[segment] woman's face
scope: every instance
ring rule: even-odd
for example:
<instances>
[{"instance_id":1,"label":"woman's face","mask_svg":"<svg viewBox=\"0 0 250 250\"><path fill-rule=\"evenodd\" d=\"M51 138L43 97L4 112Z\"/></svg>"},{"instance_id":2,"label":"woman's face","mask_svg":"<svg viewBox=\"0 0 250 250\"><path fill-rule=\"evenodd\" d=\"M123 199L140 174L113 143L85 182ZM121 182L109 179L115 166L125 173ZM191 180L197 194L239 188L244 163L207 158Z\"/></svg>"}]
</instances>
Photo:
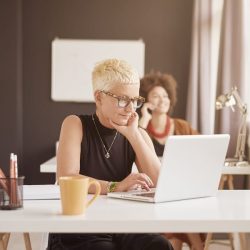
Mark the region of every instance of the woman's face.
<instances>
[{"instance_id":1,"label":"woman's face","mask_svg":"<svg viewBox=\"0 0 250 250\"><path fill-rule=\"evenodd\" d=\"M148 102L149 102L153 104L154 106L153 112L160 113L166 113L169 111L170 105L170 100L168 94L164 88L160 86L155 86L148 94L148 98L147 96Z\"/></svg>"},{"instance_id":2,"label":"woman's face","mask_svg":"<svg viewBox=\"0 0 250 250\"><path fill-rule=\"evenodd\" d=\"M134 98L139 96L139 84L135 85L127 85L117 84L117 86L112 87L107 93L107 94L104 92L100 92L100 96L101 100L100 105L100 110L102 115L105 119L108 124L108 122L109 118L110 119L115 123L119 125L127 125L128 121L128 120L133 113L137 110L133 107L133 103L130 101L127 107L119 107L118 104L118 98L111 96L114 95L118 97L123 97Z\"/></svg>"}]
</instances>

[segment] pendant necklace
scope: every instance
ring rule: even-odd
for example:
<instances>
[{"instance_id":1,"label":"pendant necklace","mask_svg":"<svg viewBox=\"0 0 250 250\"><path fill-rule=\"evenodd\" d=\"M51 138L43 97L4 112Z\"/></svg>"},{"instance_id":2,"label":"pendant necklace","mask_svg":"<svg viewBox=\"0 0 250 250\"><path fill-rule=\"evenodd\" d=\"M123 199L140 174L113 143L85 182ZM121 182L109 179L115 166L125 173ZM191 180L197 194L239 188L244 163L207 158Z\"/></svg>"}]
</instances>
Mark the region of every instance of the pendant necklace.
<instances>
[{"instance_id":1,"label":"pendant necklace","mask_svg":"<svg viewBox=\"0 0 250 250\"><path fill-rule=\"evenodd\" d=\"M110 153L109 153L111 149L118 134L118 131L116 131L116 133L111 144L109 148L107 149L102 139L97 127L95 122L94 115L92 115L92 119L96 130L101 142L106 153L105 152L105 156L107 159L110 158Z\"/></svg>"}]
</instances>

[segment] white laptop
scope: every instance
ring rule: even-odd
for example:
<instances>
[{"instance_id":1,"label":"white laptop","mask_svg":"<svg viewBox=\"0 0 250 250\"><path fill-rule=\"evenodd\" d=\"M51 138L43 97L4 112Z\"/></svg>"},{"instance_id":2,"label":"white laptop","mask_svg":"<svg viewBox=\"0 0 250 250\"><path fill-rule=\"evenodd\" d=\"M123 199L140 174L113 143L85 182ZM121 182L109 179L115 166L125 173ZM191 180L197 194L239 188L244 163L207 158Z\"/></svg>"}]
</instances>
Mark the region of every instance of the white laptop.
<instances>
[{"instance_id":1,"label":"white laptop","mask_svg":"<svg viewBox=\"0 0 250 250\"><path fill-rule=\"evenodd\" d=\"M215 196L217 192L222 171L226 155L230 137L228 134L220 134L218 135L194 135L172 136L169 137L165 146L160 172L156 188L149 191L142 191L116 192L108 193L108 197L150 202L162 202L196 198Z\"/></svg>"}]
</instances>

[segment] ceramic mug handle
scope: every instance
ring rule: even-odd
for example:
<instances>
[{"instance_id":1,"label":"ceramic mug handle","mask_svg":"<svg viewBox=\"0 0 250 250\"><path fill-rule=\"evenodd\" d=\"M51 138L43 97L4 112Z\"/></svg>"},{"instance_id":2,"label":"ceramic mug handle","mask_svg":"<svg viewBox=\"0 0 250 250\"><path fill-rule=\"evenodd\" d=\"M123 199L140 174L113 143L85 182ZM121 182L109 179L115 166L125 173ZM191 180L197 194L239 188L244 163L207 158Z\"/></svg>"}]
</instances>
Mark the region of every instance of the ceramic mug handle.
<instances>
[{"instance_id":1,"label":"ceramic mug handle","mask_svg":"<svg viewBox=\"0 0 250 250\"><path fill-rule=\"evenodd\" d=\"M87 203L87 207L92 204L95 199L99 196L101 191L101 187L99 182L95 180L90 180L89 183L89 188L91 185L95 185L96 189L96 191L94 195Z\"/></svg>"}]
</instances>

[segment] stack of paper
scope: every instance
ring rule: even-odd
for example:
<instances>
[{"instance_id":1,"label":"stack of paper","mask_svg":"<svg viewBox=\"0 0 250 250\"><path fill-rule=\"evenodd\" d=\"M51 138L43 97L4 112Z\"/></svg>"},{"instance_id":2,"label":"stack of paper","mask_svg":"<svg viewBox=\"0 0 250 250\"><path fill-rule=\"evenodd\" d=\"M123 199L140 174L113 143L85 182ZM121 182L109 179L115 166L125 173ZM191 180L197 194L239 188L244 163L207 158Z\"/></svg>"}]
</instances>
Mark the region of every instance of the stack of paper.
<instances>
[{"instance_id":1,"label":"stack of paper","mask_svg":"<svg viewBox=\"0 0 250 250\"><path fill-rule=\"evenodd\" d=\"M44 199L47 200L56 199L60 199L60 193L59 186L57 185L23 185L23 199L26 200L40 200Z\"/></svg>"}]
</instances>

